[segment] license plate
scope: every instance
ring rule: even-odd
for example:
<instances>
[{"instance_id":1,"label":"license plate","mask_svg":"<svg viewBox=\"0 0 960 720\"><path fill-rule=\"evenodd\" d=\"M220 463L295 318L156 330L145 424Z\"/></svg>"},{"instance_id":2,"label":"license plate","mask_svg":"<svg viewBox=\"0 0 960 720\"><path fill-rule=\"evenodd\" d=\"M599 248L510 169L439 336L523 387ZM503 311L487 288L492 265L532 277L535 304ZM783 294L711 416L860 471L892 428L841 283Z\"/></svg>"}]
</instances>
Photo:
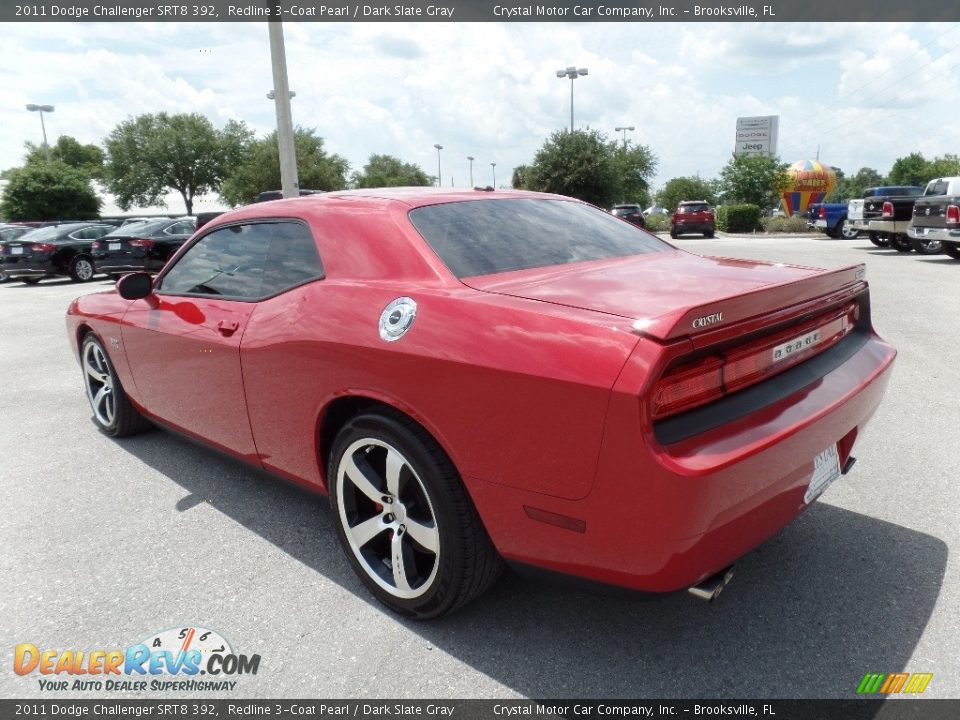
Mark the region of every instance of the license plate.
<instances>
[{"instance_id":1,"label":"license plate","mask_svg":"<svg viewBox=\"0 0 960 720\"><path fill-rule=\"evenodd\" d=\"M776 346L772 350L772 362L776 363L785 359L801 351L816 345L821 341L821 331L818 329Z\"/></svg>"},{"instance_id":2,"label":"license plate","mask_svg":"<svg viewBox=\"0 0 960 720\"><path fill-rule=\"evenodd\" d=\"M807 489L804 496L804 503L808 504L818 497L826 488L840 476L839 454L835 443L814 457L814 469Z\"/></svg>"},{"instance_id":3,"label":"license plate","mask_svg":"<svg viewBox=\"0 0 960 720\"><path fill-rule=\"evenodd\" d=\"M18 255L22 255L24 251L23 247L17 246L19 247L12 247L10 248L11 254Z\"/></svg>"},{"instance_id":4,"label":"license plate","mask_svg":"<svg viewBox=\"0 0 960 720\"><path fill-rule=\"evenodd\" d=\"M117 242L116 243L110 242L112 243L108 243L108 250L119 250L121 247L121 243Z\"/></svg>"}]
</instances>

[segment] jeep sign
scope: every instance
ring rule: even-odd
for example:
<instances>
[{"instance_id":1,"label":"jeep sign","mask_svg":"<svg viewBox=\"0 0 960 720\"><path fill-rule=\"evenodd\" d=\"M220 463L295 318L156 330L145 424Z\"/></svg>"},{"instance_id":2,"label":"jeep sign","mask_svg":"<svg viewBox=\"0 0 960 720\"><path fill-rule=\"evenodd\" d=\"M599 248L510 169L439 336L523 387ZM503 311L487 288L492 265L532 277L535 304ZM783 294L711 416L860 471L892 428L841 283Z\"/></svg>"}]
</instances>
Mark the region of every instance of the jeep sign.
<instances>
[{"instance_id":1,"label":"jeep sign","mask_svg":"<svg viewBox=\"0 0 960 720\"><path fill-rule=\"evenodd\" d=\"M762 155L775 156L777 152L777 147L779 116L759 116L755 117L742 117L737 119L734 155Z\"/></svg>"}]
</instances>

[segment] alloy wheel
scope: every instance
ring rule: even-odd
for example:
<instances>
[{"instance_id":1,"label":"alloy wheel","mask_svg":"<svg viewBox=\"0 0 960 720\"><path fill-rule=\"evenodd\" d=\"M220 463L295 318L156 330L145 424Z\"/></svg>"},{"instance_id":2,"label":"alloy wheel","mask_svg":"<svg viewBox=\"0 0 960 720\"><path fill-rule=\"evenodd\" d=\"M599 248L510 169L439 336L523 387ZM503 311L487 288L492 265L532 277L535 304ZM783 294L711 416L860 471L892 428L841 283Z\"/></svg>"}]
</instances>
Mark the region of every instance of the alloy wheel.
<instances>
[{"instance_id":1,"label":"alloy wheel","mask_svg":"<svg viewBox=\"0 0 960 720\"><path fill-rule=\"evenodd\" d=\"M84 346L82 362L84 373L86 394L98 422L105 427L113 425L115 417L115 399L113 379L105 354L99 345L95 342L89 342Z\"/></svg>"},{"instance_id":2,"label":"alloy wheel","mask_svg":"<svg viewBox=\"0 0 960 720\"><path fill-rule=\"evenodd\" d=\"M399 450L379 438L362 438L352 443L341 456L336 476L338 516L350 549L369 579L393 597L410 600L419 597L430 589L437 575L441 550L436 515L425 485L414 468Z\"/></svg>"}]
</instances>

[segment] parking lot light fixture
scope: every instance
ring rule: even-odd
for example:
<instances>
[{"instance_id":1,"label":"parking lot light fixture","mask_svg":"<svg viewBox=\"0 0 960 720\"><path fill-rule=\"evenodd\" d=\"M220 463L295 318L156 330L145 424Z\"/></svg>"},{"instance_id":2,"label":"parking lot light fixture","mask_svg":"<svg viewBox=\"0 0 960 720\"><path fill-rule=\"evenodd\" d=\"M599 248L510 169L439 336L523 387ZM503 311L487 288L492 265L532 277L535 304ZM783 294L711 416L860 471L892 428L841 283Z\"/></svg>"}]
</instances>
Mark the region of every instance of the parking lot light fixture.
<instances>
[{"instance_id":1,"label":"parking lot light fixture","mask_svg":"<svg viewBox=\"0 0 960 720\"><path fill-rule=\"evenodd\" d=\"M40 116L42 130L43 142L48 163L51 159L51 151L48 143L45 129L45 125L43 117L43 112L52 113L56 109L51 105L39 105L31 103L26 105L26 110L33 112L39 112Z\"/></svg>"},{"instance_id":2,"label":"parking lot light fixture","mask_svg":"<svg viewBox=\"0 0 960 720\"><path fill-rule=\"evenodd\" d=\"M585 76L589 73L587 68L577 68L574 66L570 66L565 69L556 71L557 78L569 78L571 81L570 119L570 132L574 132L574 86L573 81L580 76Z\"/></svg>"},{"instance_id":3,"label":"parking lot light fixture","mask_svg":"<svg viewBox=\"0 0 960 720\"><path fill-rule=\"evenodd\" d=\"M434 144L435 149L436 147L438 158L438 165L437 188L442 187L441 164L441 159L440 152L443 148L443 146L439 144Z\"/></svg>"},{"instance_id":4,"label":"parking lot light fixture","mask_svg":"<svg viewBox=\"0 0 960 720\"><path fill-rule=\"evenodd\" d=\"M623 126L621 127L616 127L614 132L621 132L622 130L623 136L623 140L624 148L626 145L626 131L632 131L636 130L634 126Z\"/></svg>"}]
</instances>

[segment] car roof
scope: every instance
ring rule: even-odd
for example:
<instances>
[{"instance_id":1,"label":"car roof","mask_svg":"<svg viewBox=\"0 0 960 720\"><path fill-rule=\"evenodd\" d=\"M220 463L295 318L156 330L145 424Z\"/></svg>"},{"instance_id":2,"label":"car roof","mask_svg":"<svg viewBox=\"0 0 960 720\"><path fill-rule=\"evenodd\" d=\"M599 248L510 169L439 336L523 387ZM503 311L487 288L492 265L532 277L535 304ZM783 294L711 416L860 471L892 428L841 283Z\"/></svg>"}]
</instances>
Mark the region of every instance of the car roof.
<instances>
[{"instance_id":1,"label":"car roof","mask_svg":"<svg viewBox=\"0 0 960 720\"><path fill-rule=\"evenodd\" d=\"M398 205L411 209L428 205L477 200L530 199L549 199L582 202L573 198L553 194L514 190L494 190L490 188L460 189L447 189L423 187L393 187L389 188L370 188L339 191L250 204L222 214L203 226L204 231L239 220L270 217L288 217L328 206L349 206L352 211L367 208L378 208L382 210Z\"/></svg>"}]
</instances>

